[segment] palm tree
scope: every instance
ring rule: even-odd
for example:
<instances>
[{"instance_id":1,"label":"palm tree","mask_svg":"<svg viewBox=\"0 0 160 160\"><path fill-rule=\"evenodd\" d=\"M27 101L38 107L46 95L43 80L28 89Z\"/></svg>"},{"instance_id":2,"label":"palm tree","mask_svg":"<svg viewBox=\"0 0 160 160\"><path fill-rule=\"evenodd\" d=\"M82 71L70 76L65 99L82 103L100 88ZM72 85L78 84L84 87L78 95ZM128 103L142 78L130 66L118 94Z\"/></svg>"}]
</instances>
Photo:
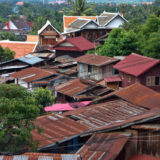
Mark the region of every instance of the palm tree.
<instances>
[{"instance_id":1,"label":"palm tree","mask_svg":"<svg viewBox=\"0 0 160 160\"><path fill-rule=\"evenodd\" d=\"M76 16L80 16L93 15L94 13L93 14L93 9L89 7L87 7L87 5L86 0L74 0L76 1L72 1L71 9L66 9L68 10L67 13L69 15Z\"/></svg>"}]
</instances>

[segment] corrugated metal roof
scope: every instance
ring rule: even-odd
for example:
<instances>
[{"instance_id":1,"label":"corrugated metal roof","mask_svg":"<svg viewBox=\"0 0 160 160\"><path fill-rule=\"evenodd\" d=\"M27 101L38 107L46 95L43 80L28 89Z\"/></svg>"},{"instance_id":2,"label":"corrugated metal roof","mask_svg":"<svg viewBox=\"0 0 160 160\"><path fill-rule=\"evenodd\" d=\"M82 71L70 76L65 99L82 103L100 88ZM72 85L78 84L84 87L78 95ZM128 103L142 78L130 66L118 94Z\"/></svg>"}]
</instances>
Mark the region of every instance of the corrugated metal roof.
<instances>
[{"instance_id":1,"label":"corrugated metal roof","mask_svg":"<svg viewBox=\"0 0 160 160\"><path fill-rule=\"evenodd\" d=\"M0 155L0 160L79 160L79 155L75 154L60 154L44 153L27 153L20 155L16 155L10 156Z\"/></svg>"},{"instance_id":2,"label":"corrugated metal roof","mask_svg":"<svg viewBox=\"0 0 160 160\"><path fill-rule=\"evenodd\" d=\"M21 71L16 72L12 74L11 73L11 77L17 78L21 79L26 82L30 82L40 79L44 77L45 77L49 76L55 73L48 71L44 69L42 69L35 67L31 67L26 69L25 69Z\"/></svg>"},{"instance_id":3,"label":"corrugated metal roof","mask_svg":"<svg viewBox=\"0 0 160 160\"><path fill-rule=\"evenodd\" d=\"M64 50L64 51L66 50L77 51L81 52L89 50L94 49L94 43L91 42L84 38L85 37L80 36L78 37L70 38L66 38L66 39L60 42L53 46L53 49L56 50ZM60 44L64 43L67 42L71 43L74 47L75 48L71 47L61 47L61 46L59 47Z\"/></svg>"},{"instance_id":4,"label":"corrugated metal roof","mask_svg":"<svg viewBox=\"0 0 160 160\"><path fill-rule=\"evenodd\" d=\"M106 77L103 79L107 82L118 82L122 81L120 77L118 76L114 76L110 77Z\"/></svg>"},{"instance_id":5,"label":"corrugated metal roof","mask_svg":"<svg viewBox=\"0 0 160 160\"><path fill-rule=\"evenodd\" d=\"M129 102L137 105L152 109L153 108L159 108L160 104L160 93L157 92L139 83L135 83L137 84L134 84L122 89L123 90L116 91L112 93L109 95L104 96L98 99L97 101L105 101L105 99L110 99L110 97L116 96Z\"/></svg>"},{"instance_id":6,"label":"corrugated metal roof","mask_svg":"<svg viewBox=\"0 0 160 160\"><path fill-rule=\"evenodd\" d=\"M38 57L34 56L30 54L25 55L27 56L21 57L20 56L19 60L28 64L33 65L40 62L44 61L44 60Z\"/></svg>"},{"instance_id":7,"label":"corrugated metal roof","mask_svg":"<svg viewBox=\"0 0 160 160\"><path fill-rule=\"evenodd\" d=\"M129 136L122 133L102 133L100 134L96 134L91 137L86 143L77 153L78 154L80 154L81 158L85 160L99 160L97 159L104 160L114 160L118 155L123 148L127 141L128 137L126 136Z\"/></svg>"},{"instance_id":8,"label":"corrugated metal roof","mask_svg":"<svg viewBox=\"0 0 160 160\"><path fill-rule=\"evenodd\" d=\"M128 74L133 75L137 77L144 73L150 69L157 64L160 63L160 60L152 58L151 58L144 56L133 53L131 54L124 59L122 60L114 66L114 68L120 71Z\"/></svg>"},{"instance_id":9,"label":"corrugated metal roof","mask_svg":"<svg viewBox=\"0 0 160 160\"><path fill-rule=\"evenodd\" d=\"M65 113L65 115L73 115L77 117L81 123L88 125L92 130L97 129L103 127L103 128L107 128L113 124L117 125L121 122L127 123L127 122L130 118L131 120L140 115L142 115L149 110L137 106L122 100L116 100L112 101L103 103L95 104L89 106L85 108L80 108L75 111L70 111Z\"/></svg>"},{"instance_id":10,"label":"corrugated metal roof","mask_svg":"<svg viewBox=\"0 0 160 160\"><path fill-rule=\"evenodd\" d=\"M77 62L91 65L98 66L103 66L109 64L118 62L120 60L111 57L103 56L96 55L92 54L86 54L77 58L75 58L75 62L76 60Z\"/></svg>"},{"instance_id":11,"label":"corrugated metal roof","mask_svg":"<svg viewBox=\"0 0 160 160\"><path fill-rule=\"evenodd\" d=\"M36 126L44 128L42 133L38 133L36 129L32 132L33 138L34 140L38 140L40 145L39 146L40 148L43 147L53 144L56 142L61 142L59 141L65 140L77 135L78 136L79 134L84 132L88 130L89 128L87 125L78 123L75 121L60 114L49 114L51 115L47 115L38 117L34 123Z\"/></svg>"},{"instance_id":12,"label":"corrugated metal roof","mask_svg":"<svg viewBox=\"0 0 160 160\"><path fill-rule=\"evenodd\" d=\"M77 79L71 80L64 83L55 87L55 90L63 94L70 96L72 96L77 93L87 88L89 85L81 82L81 81L78 77Z\"/></svg>"}]
</instances>

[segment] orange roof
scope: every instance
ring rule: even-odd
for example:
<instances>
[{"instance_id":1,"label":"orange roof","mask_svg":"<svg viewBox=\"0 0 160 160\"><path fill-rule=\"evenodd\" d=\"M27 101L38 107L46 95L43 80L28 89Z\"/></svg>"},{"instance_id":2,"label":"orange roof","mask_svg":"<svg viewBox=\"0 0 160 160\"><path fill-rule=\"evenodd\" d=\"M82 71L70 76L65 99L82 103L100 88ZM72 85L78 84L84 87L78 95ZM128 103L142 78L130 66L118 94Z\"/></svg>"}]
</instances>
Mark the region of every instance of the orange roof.
<instances>
[{"instance_id":1,"label":"orange roof","mask_svg":"<svg viewBox=\"0 0 160 160\"><path fill-rule=\"evenodd\" d=\"M39 39L38 35L27 35L27 41L30 42L38 42L39 40Z\"/></svg>"},{"instance_id":2,"label":"orange roof","mask_svg":"<svg viewBox=\"0 0 160 160\"><path fill-rule=\"evenodd\" d=\"M0 41L0 45L4 48L8 48L7 47L11 50L15 52L15 57L13 58L18 58L24 56L29 53L33 52L34 49L37 43L38 42L22 42L14 41L10 41L6 40L8 41Z\"/></svg>"},{"instance_id":3,"label":"orange roof","mask_svg":"<svg viewBox=\"0 0 160 160\"><path fill-rule=\"evenodd\" d=\"M68 25L74 21L79 18L86 19L91 19L96 20L96 16L64 16L63 19L64 17L63 21L65 21L63 23L64 27L63 25L64 29L68 29L69 28Z\"/></svg>"}]
</instances>

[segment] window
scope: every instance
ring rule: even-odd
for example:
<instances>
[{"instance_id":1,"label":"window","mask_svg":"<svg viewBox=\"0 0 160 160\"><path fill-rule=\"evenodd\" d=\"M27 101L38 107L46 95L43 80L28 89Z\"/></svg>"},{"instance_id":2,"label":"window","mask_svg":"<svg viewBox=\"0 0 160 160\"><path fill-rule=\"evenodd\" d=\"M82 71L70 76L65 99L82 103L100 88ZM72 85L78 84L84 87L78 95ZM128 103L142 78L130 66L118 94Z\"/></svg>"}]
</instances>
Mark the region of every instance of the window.
<instances>
[{"instance_id":1,"label":"window","mask_svg":"<svg viewBox=\"0 0 160 160\"><path fill-rule=\"evenodd\" d=\"M158 76L150 76L146 77L146 85L149 86L159 86L160 84L160 77Z\"/></svg>"},{"instance_id":2,"label":"window","mask_svg":"<svg viewBox=\"0 0 160 160\"><path fill-rule=\"evenodd\" d=\"M83 64L80 64L79 70L80 69L79 71L82 72L83 70Z\"/></svg>"},{"instance_id":3,"label":"window","mask_svg":"<svg viewBox=\"0 0 160 160\"><path fill-rule=\"evenodd\" d=\"M119 74L119 71L113 68L112 69L112 74L115 75Z\"/></svg>"},{"instance_id":4,"label":"window","mask_svg":"<svg viewBox=\"0 0 160 160\"><path fill-rule=\"evenodd\" d=\"M155 77L155 83L156 87L158 85L160 85L160 77Z\"/></svg>"},{"instance_id":5,"label":"window","mask_svg":"<svg viewBox=\"0 0 160 160\"><path fill-rule=\"evenodd\" d=\"M92 66L90 65L88 65L88 72L91 72L92 70Z\"/></svg>"}]
</instances>

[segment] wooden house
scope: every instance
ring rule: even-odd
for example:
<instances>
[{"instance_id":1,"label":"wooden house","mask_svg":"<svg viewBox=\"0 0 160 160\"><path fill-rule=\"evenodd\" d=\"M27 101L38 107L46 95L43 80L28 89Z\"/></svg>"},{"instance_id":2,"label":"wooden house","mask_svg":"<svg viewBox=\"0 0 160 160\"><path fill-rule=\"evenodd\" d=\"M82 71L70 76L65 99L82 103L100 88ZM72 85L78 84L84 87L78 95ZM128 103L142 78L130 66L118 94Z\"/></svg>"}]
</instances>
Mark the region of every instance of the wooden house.
<instances>
[{"instance_id":1,"label":"wooden house","mask_svg":"<svg viewBox=\"0 0 160 160\"><path fill-rule=\"evenodd\" d=\"M124 88L135 83L140 83L150 88L159 92L160 92L160 69L159 71L160 65L160 60L140 55L133 53L132 53L123 60L118 63L115 65L114 66L115 69L119 71L119 76L121 80L121 82L120 87Z\"/></svg>"},{"instance_id":2,"label":"wooden house","mask_svg":"<svg viewBox=\"0 0 160 160\"><path fill-rule=\"evenodd\" d=\"M94 44L83 37L81 36L77 37L71 38L66 38L66 39L54 45L52 49L56 51L56 57L57 57L61 56L66 55L70 56L74 58L84 55L87 51L95 49L94 48Z\"/></svg>"},{"instance_id":3,"label":"wooden house","mask_svg":"<svg viewBox=\"0 0 160 160\"><path fill-rule=\"evenodd\" d=\"M86 55L76 58L76 60L78 63L78 76L81 78L86 79L88 78L99 81L100 80L104 79L104 77L110 76L114 75L113 65L115 65L119 60L114 58L103 56L96 55L92 54L86 54Z\"/></svg>"},{"instance_id":4,"label":"wooden house","mask_svg":"<svg viewBox=\"0 0 160 160\"><path fill-rule=\"evenodd\" d=\"M45 46L52 45L56 44L61 35L59 31L51 25L50 21L47 21L45 25L38 31L39 39L39 45L41 46Z\"/></svg>"},{"instance_id":5,"label":"wooden house","mask_svg":"<svg viewBox=\"0 0 160 160\"><path fill-rule=\"evenodd\" d=\"M120 27L123 23L127 22L127 21L122 15L118 13L114 13L106 12L105 11L99 16L64 16L63 19L63 27L64 25L63 31L65 31L61 34L66 35L72 37L82 36L92 42L101 41L101 39L104 39L104 36L107 37L109 32L113 29L116 28Z\"/></svg>"}]
</instances>

